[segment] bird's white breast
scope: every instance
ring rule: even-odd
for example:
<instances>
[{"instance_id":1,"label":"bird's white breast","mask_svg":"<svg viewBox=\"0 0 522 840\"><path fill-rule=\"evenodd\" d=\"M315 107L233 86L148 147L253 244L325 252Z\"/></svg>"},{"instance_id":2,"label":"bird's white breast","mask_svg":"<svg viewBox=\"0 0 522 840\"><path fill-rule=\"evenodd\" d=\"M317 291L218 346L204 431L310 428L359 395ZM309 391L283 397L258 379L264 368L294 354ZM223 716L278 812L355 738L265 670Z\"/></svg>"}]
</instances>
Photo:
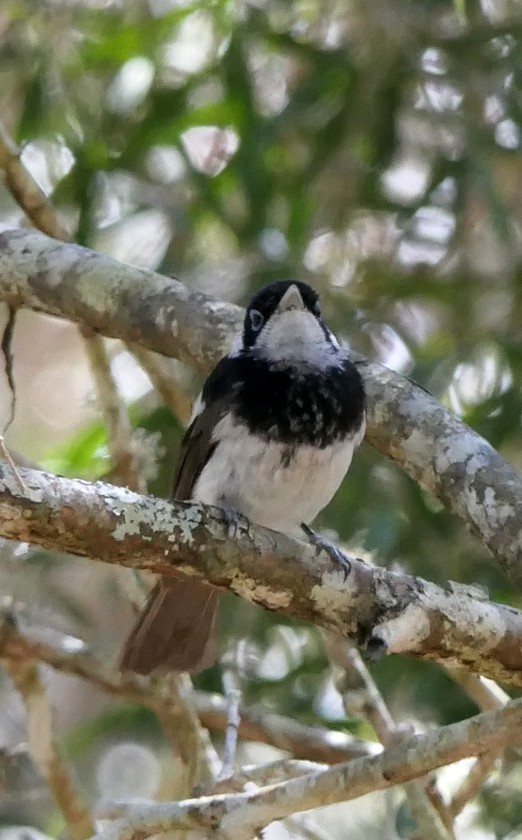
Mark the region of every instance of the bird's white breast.
<instances>
[{"instance_id":1,"label":"bird's white breast","mask_svg":"<svg viewBox=\"0 0 522 840\"><path fill-rule=\"evenodd\" d=\"M306 445L298 446L291 450L288 445L277 442L269 442L259 436L249 433L247 427L226 415L217 424L213 434L217 447L195 484L193 498L204 503L238 510L254 522L281 532L299 534L301 522L310 523L332 498L339 486L351 462L354 450L362 440L364 427L356 434L323 448Z\"/></svg>"}]
</instances>

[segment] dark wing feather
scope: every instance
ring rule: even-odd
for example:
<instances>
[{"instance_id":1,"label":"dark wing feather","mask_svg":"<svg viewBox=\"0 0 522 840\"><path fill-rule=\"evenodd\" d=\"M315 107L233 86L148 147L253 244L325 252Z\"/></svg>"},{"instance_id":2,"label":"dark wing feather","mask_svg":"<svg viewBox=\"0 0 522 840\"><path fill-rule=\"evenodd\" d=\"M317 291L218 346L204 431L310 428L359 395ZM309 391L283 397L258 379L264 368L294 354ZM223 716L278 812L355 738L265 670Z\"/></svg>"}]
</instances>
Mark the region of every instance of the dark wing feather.
<instances>
[{"instance_id":1,"label":"dark wing feather","mask_svg":"<svg viewBox=\"0 0 522 840\"><path fill-rule=\"evenodd\" d=\"M186 578L180 578L175 580L159 581L150 593L147 603L125 644L120 657L120 668L146 675L158 667L180 671L197 671L209 666L214 660L214 647L210 639L215 620L218 592L209 587Z\"/></svg>"},{"instance_id":2,"label":"dark wing feather","mask_svg":"<svg viewBox=\"0 0 522 840\"><path fill-rule=\"evenodd\" d=\"M120 658L120 669L147 674L159 667L180 671L197 671L209 666L214 661L214 647L212 636L219 594L215 589L187 578L180 578L159 581L150 593L149 598L123 648ZM173 488L172 497L179 500L190 499L196 481L215 448L212 432L218 422L231 406L233 395L233 375L234 361L227 357L221 361L207 380L202 393L203 409L194 419L183 437Z\"/></svg>"},{"instance_id":3,"label":"dark wing feather","mask_svg":"<svg viewBox=\"0 0 522 840\"><path fill-rule=\"evenodd\" d=\"M204 467L214 451L216 444L212 439L213 430L225 413L231 408L234 396L235 371L237 363L236 357L224 357L205 382L201 396L203 409L193 420L186 432L181 444L178 462L174 477L172 497L180 501L190 499L196 482Z\"/></svg>"}]
</instances>

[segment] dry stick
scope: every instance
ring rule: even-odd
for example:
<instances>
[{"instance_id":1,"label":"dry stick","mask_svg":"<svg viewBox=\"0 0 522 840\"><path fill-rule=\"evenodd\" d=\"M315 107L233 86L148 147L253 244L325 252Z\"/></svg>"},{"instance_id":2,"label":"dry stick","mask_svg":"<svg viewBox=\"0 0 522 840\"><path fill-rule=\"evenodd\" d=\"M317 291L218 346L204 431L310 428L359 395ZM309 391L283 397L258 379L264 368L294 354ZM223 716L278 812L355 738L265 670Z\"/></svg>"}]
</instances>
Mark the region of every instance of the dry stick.
<instances>
[{"instance_id":1,"label":"dry stick","mask_svg":"<svg viewBox=\"0 0 522 840\"><path fill-rule=\"evenodd\" d=\"M345 685L340 689L347 716L353 715L353 697L355 692L362 712L373 727L379 739L384 746L388 746L404 737L405 733L394 721L374 680L356 648L337 638L325 633L324 637L327 651L333 661L344 670ZM454 837L450 817L440 799L435 804L426 791L426 781L419 780L406 783L404 787L419 833L423 840L447 840Z\"/></svg>"},{"instance_id":2,"label":"dry stick","mask_svg":"<svg viewBox=\"0 0 522 840\"><path fill-rule=\"evenodd\" d=\"M327 765L311 761L283 758L261 765L250 765L242 767L232 775L217 781L212 791L213 796L219 793L242 792L247 784L254 784L258 787L264 787L290 779L299 777L316 770L325 770Z\"/></svg>"},{"instance_id":3,"label":"dry stick","mask_svg":"<svg viewBox=\"0 0 522 840\"><path fill-rule=\"evenodd\" d=\"M162 696L168 695L170 703L176 708L176 715L174 719L168 708L155 710L165 729L170 728L174 723L173 739L177 738L179 750L187 770L186 783L186 788L189 795L201 786L211 786L218 775L220 763L217 753L212 743L207 729L202 725L194 708L192 700L193 685L189 675L185 673L173 673L162 679Z\"/></svg>"},{"instance_id":4,"label":"dry stick","mask_svg":"<svg viewBox=\"0 0 522 840\"><path fill-rule=\"evenodd\" d=\"M141 695L138 701L150 706L156 714L171 745L175 754L179 754L184 767L180 780L176 779L174 788L169 791L179 797L180 787L183 795L189 795L199 786L212 785L219 772L219 758L207 731L200 721L194 708L192 698L193 686L189 674L172 672L158 678L150 677L148 689L156 701L153 707ZM141 609L144 603L143 592L140 592L137 600L132 599L137 610ZM135 681L135 675L128 673L126 681ZM107 687L101 677L101 685ZM142 679L138 685L144 685Z\"/></svg>"},{"instance_id":5,"label":"dry stick","mask_svg":"<svg viewBox=\"0 0 522 840\"><path fill-rule=\"evenodd\" d=\"M26 711L29 746L33 759L41 774L46 781L50 791L65 821L72 840L85 840L93 834L95 830L87 808L71 778L70 770L61 756L53 735L52 714L46 691L40 678L36 664L30 661L4 659L3 663L24 703Z\"/></svg>"},{"instance_id":6,"label":"dry stick","mask_svg":"<svg viewBox=\"0 0 522 840\"><path fill-rule=\"evenodd\" d=\"M36 228L51 237L65 241L70 241L70 234L59 221L53 206L28 170L23 165L20 158L20 151L0 122L0 166L4 171L6 184L13 197Z\"/></svg>"},{"instance_id":7,"label":"dry stick","mask_svg":"<svg viewBox=\"0 0 522 840\"><path fill-rule=\"evenodd\" d=\"M67 647L61 648L27 638L9 623L4 622L0 627L0 652L12 659L32 659L40 661L63 673L87 679L109 694L142 704L160 716L171 717L175 738L181 722L176 718L177 710L170 693L163 682L106 672L94 659L84 652L72 652ZM288 751L301 758L309 758L324 763L339 763L350 758L375 753L374 746L344 733L304 725L283 716L243 708L239 731L242 738L269 744ZM190 695L191 704L205 727L224 731L227 724L226 699L221 696L198 691Z\"/></svg>"},{"instance_id":8,"label":"dry stick","mask_svg":"<svg viewBox=\"0 0 522 840\"><path fill-rule=\"evenodd\" d=\"M289 759L280 759L263 765L249 765L242 768L227 778L216 782L211 790L207 795L227 794L233 792L243 792L246 785L254 785L259 788L265 787L295 778L301 777L314 771L327 769L326 765L310 761ZM115 802L108 800L96 804L96 818L116 820L122 818L131 818L136 814L140 813L143 803L132 800L119 800Z\"/></svg>"},{"instance_id":9,"label":"dry stick","mask_svg":"<svg viewBox=\"0 0 522 840\"><path fill-rule=\"evenodd\" d=\"M311 761L301 761L293 759L280 759L260 766L251 765L243 767L232 775L217 782L210 793L214 795L220 793L240 792L255 785L260 788L303 776L313 771L326 769L326 765L322 765ZM328 835L321 833L317 825L306 814L298 814L285 818L284 823L292 834L295 833L304 838L329 840Z\"/></svg>"},{"instance_id":10,"label":"dry stick","mask_svg":"<svg viewBox=\"0 0 522 840\"><path fill-rule=\"evenodd\" d=\"M115 484L119 484L141 492L146 492L146 483L140 473L133 429L129 419L128 411L120 395L112 373L105 343L102 337L82 327L81 331L84 341L84 345L95 384L97 397L107 431L107 441L111 459L111 477Z\"/></svg>"},{"instance_id":11,"label":"dry stick","mask_svg":"<svg viewBox=\"0 0 522 840\"><path fill-rule=\"evenodd\" d=\"M492 680L480 675L473 674L461 668L452 667L448 667L447 670L453 680L459 684L480 709L484 711L502 708L510 699L508 694Z\"/></svg>"},{"instance_id":12,"label":"dry stick","mask_svg":"<svg viewBox=\"0 0 522 840\"><path fill-rule=\"evenodd\" d=\"M190 398L181 387L177 381L173 367L175 363L173 360L152 352L133 342L127 342L127 347L147 374L157 392L183 425L187 424L191 414L192 402Z\"/></svg>"},{"instance_id":13,"label":"dry stick","mask_svg":"<svg viewBox=\"0 0 522 840\"><path fill-rule=\"evenodd\" d=\"M504 751L504 746L500 746L487 751L477 757L467 775L453 795L448 808L453 817L456 818L470 801L478 794L485 781L494 768L496 763Z\"/></svg>"},{"instance_id":14,"label":"dry stick","mask_svg":"<svg viewBox=\"0 0 522 840\"><path fill-rule=\"evenodd\" d=\"M273 821L287 817L294 813L354 799L372 791L380 790L421 777L439 767L513 741L522 740L522 697L499 710L482 713L470 719L406 739L385 749L380 755L350 762L310 773L254 792L213 796L183 802L158 804L137 809L132 819L119 821L98 835L98 840L143 840L151 835L177 828L198 830L232 840L249 840L255 831Z\"/></svg>"},{"instance_id":15,"label":"dry stick","mask_svg":"<svg viewBox=\"0 0 522 840\"><path fill-rule=\"evenodd\" d=\"M237 741L240 722L240 717L239 708L241 700L241 690L234 688L230 688L227 692L226 698L227 702L227 722L222 767L217 780L221 781L230 777L232 773L237 745Z\"/></svg>"},{"instance_id":16,"label":"dry stick","mask_svg":"<svg viewBox=\"0 0 522 840\"><path fill-rule=\"evenodd\" d=\"M110 694L145 706L170 723L165 728L167 734L173 729L173 740L176 744L183 722L168 686L162 681L108 672L86 652L71 651L69 646L60 647L36 641L23 635L20 630L4 620L0 627L0 654L15 660L38 660L62 673L88 680ZM377 753L377 746L354 738L348 734L318 727L309 726L279 715L249 708L242 709L239 733L242 738L269 744L292 753L299 758L315 760L320 763L339 763L348 759ZM224 731L227 724L227 706L225 697L198 691L187 695L204 727Z\"/></svg>"},{"instance_id":17,"label":"dry stick","mask_svg":"<svg viewBox=\"0 0 522 840\"><path fill-rule=\"evenodd\" d=\"M378 745L357 739L347 733L304 724L285 716L252 707L240 709L239 736L243 739L268 744L292 754L297 758L327 764L339 763L349 758L354 758L381 752ZM210 729L225 730L227 721L226 699L219 695L196 691L193 696L195 708L203 724Z\"/></svg>"},{"instance_id":18,"label":"dry stick","mask_svg":"<svg viewBox=\"0 0 522 840\"><path fill-rule=\"evenodd\" d=\"M5 441L3 435L0 435L0 453L7 462L11 468L18 484L22 492L26 492L27 488L22 478L14 460L6 446Z\"/></svg>"}]
</instances>

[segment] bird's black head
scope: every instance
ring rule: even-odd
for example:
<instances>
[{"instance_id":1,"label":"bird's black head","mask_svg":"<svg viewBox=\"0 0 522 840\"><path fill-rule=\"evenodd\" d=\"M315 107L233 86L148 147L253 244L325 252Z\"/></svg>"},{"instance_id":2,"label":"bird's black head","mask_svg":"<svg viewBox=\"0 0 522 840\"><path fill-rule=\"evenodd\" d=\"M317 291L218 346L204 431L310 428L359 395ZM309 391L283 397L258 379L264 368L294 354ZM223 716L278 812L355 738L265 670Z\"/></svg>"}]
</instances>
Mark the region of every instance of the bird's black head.
<instances>
[{"instance_id":1,"label":"bird's black head","mask_svg":"<svg viewBox=\"0 0 522 840\"><path fill-rule=\"evenodd\" d=\"M285 312L298 311L311 314L315 318L321 318L321 309L319 303L319 295L311 286L299 280L281 280L264 287L252 297L247 309L243 333L243 346L252 347L256 342L258 337L272 317L281 315Z\"/></svg>"},{"instance_id":2,"label":"bird's black head","mask_svg":"<svg viewBox=\"0 0 522 840\"><path fill-rule=\"evenodd\" d=\"M242 349L251 352L277 366L311 366L315 368L323 368L339 363L339 346L334 336L322 321L318 296L313 288L301 281L279 281L266 286L254 295L247 309L242 338Z\"/></svg>"}]
</instances>

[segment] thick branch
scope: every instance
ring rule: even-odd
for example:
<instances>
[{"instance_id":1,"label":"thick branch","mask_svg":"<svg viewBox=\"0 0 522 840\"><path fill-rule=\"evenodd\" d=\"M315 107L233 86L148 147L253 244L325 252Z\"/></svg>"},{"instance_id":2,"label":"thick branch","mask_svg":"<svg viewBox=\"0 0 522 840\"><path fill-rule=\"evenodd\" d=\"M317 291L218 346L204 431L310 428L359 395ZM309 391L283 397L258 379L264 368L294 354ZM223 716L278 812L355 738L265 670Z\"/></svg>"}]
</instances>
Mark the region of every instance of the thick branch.
<instances>
[{"instance_id":1,"label":"thick branch","mask_svg":"<svg viewBox=\"0 0 522 840\"><path fill-rule=\"evenodd\" d=\"M349 578L323 554L311 546L269 530L252 526L245 521L237 527L234 539L230 539L228 526L220 512L197 504L152 499L115 486L58 477L26 469L20 471L28 490L22 492L8 465L0 462L0 536L125 566L152 571L168 577L179 571L201 579L267 608L303 618L342 636L367 644L372 652L399 652L440 661L452 661L501 681L522 687L522 612L481 599L473 590L452 583L443 588L420 579L374 567L354 559Z\"/></svg>"},{"instance_id":2,"label":"thick branch","mask_svg":"<svg viewBox=\"0 0 522 840\"><path fill-rule=\"evenodd\" d=\"M520 511L522 507L522 476L501 457L491 445L444 408L436 399L410 381L380 365L362 360L360 370L364 377L369 397L369 420L367 438L374 447L397 462L426 490L441 500L447 509L458 515L489 549L512 580L522 589L522 542L520 538Z\"/></svg>"},{"instance_id":3,"label":"thick branch","mask_svg":"<svg viewBox=\"0 0 522 840\"><path fill-rule=\"evenodd\" d=\"M431 770L520 738L522 723L522 698L501 709L483 713L473 718L431 732L423 736L413 736L384 750L380 755L322 769L251 793L222 795L177 803L167 803L136 808L133 819L117 823L99 835L100 840L142 840L148 836L175 828L193 829L236 840L247 840L260 827L293 813L353 799L375 790L380 790L423 776Z\"/></svg>"},{"instance_id":4,"label":"thick branch","mask_svg":"<svg viewBox=\"0 0 522 840\"><path fill-rule=\"evenodd\" d=\"M0 300L66 318L106 335L120 338L180 359L203 371L208 371L225 352L242 319L241 308L189 291L178 281L126 265L76 245L59 243L33 231L4 229L0 233ZM522 480L518 473L484 440L447 411L431 396L407 379L379 365L358 358L369 395L367 440L380 451L397 461L422 486L442 500L449 510L459 515L490 550L513 581L522 587L522 543L519 537L519 512L522 507Z\"/></svg>"},{"instance_id":5,"label":"thick branch","mask_svg":"<svg viewBox=\"0 0 522 840\"><path fill-rule=\"evenodd\" d=\"M237 329L242 319L241 308L216 301L201 293L189 291L177 280L124 264L80 246L58 242L32 230L0 228L0 299L16 306L25 306L52 315L65 318L108 336L136 342L149 349L178 358L201 370L208 370L227 350L231 336Z\"/></svg>"}]
</instances>

